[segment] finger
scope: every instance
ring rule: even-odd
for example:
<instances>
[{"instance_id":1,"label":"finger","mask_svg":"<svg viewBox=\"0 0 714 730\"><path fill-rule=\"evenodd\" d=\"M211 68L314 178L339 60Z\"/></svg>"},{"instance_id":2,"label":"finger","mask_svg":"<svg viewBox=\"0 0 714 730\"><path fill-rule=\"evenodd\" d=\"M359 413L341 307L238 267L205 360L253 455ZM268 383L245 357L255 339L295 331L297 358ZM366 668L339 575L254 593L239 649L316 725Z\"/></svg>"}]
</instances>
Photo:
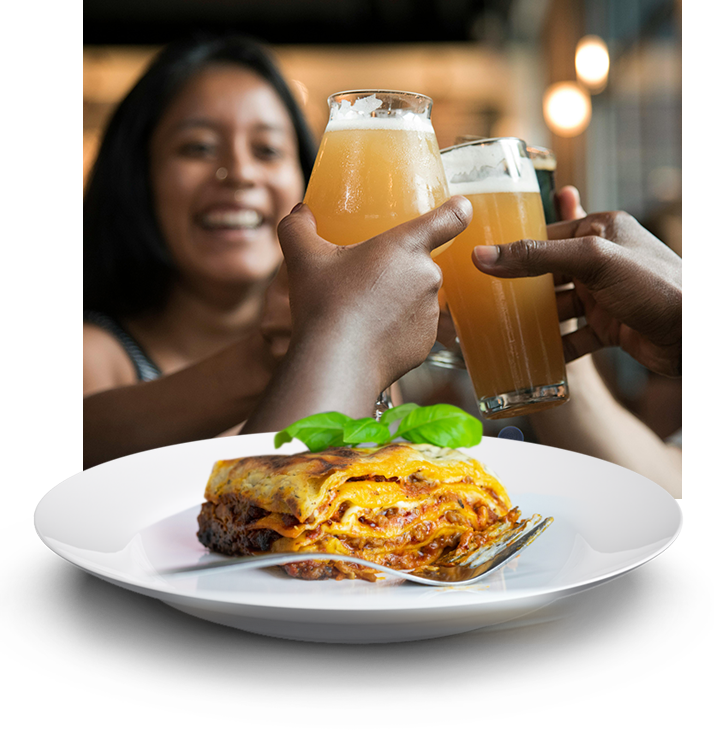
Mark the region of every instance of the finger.
<instances>
[{"instance_id":1,"label":"finger","mask_svg":"<svg viewBox=\"0 0 714 730\"><path fill-rule=\"evenodd\" d=\"M293 208L290 214L281 220L277 229L279 241L286 260L309 253L334 248L334 246L320 237L317 232L317 225L314 217L307 204L299 203Z\"/></svg>"},{"instance_id":2,"label":"finger","mask_svg":"<svg viewBox=\"0 0 714 730\"><path fill-rule=\"evenodd\" d=\"M556 301L559 319L560 322L583 316L585 315L585 308L583 302L573 288L567 290L556 292Z\"/></svg>"},{"instance_id":3,"label":"finger","mask_svg":"<svg viewBox=\"0 0 714 730\"><path fill-rule=\"evenodd\" d=\"M589 325L587 325L561 337L562 339L563 348L565 363L570 362L590 353L601 349L604 345Z\"/></svg>"},{"instance_id":4,"label":"finger","mask_svg":"<svg viewBox=\"0 0 714 730\"><path fill-rule=\"evenodd\" d=\"M402 224L371 239L368 243L381 245L398 241L406 247L430 252L454 238L466 228L471 221L473 212L471 204L466 197L456 195L451 198L439 207L417 218Z\"/></svg>"},{"instance_id":5,"label":"finger","mask_svg":"<svg viewBox=\"0 0 714 730\"><path fill-rule=\"evenodd\" d=\"M571 284L572 284L572 277L568 275L564 274L553 274L554 284L556 288Z\"/></svg>"},{"instance_id":6,"label":"finger","mask_svg":"<svg viewBox=\"0 0 714 730\"><path fill-rule=\"evenodd\" d=\"M564 219L564 220L554 223L548 225L547 228L548 239L550 240L574 238L577 237L577 232L582 222L580 219Z\"/></svg>"},{"instance_id":7,"label":"finger","mask_svg":"<svg viewBox=\"0 0 714 730\"><path fill-rule=\"evenodd\" d=\"M615 252L618 248L616 244L594 236L580 238L542 241L528 239L500 246L477 246L472 253L473 261L480 270L490 275L505 278L538 276L548 273L567 275L578 279L587 285L596 286L598 281L603 281L603 272L610 267L615 266L618 259Z\"/></svg>"},{"instance_id":8,"label":"finger","mask_svg":"<svg viewBox=\"0 0 714 730\"><path fill-rule=\"evenodd\" d=\"M577 188L569 184L556 193L561 217L563 221L569 221L579 219L585 217L586 213L581 205L580 194Z\"/></svg>"}]
</instances>

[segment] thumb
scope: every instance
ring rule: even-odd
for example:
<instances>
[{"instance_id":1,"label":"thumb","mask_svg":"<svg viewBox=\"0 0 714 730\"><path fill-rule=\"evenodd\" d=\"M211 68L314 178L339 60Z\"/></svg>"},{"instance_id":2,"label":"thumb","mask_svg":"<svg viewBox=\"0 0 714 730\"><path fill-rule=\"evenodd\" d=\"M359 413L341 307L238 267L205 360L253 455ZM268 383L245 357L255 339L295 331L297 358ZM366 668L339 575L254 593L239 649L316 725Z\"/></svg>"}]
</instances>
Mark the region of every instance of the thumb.
<instances>
[{"instance_id":1,"label":"thumb","mask_svg":"<svg viewBox=\"0 0 714 730\"><path fill-rule=\"evenodd\" d=\"M379 246L386 244L400 244L417 252L422 251L430 252L449 241L466 229L472 218L473 211L470 201L463 196L458 195L451 198L439 207L419 217L406 222L370 239L369 244L378 242Z\"/></svg>"},{"instance_id":2,"label":"thumb","mask_svg":"<svg viewBox=\"0 0 714 730\"><path fill-rule=\"evenodd\" d=\"M281 220L277 229L279 241L286 263L309 254L334 248L334 246L320 237L317 232L317 227L315 219L308 206L303 203L298 203L292 210L290 214Z\"/></svg>"}]
</instances>

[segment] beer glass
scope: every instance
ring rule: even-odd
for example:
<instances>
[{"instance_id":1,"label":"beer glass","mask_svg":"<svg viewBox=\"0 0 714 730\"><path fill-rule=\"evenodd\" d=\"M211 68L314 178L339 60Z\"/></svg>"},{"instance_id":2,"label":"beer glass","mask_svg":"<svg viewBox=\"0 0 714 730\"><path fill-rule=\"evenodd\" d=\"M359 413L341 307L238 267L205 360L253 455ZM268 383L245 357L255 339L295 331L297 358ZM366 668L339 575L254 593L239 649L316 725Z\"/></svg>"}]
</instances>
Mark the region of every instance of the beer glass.
<instances>
[{"instance_id":1,"label":"beer glass","mask_svg":"<svg viewBox=\"0 0 714 730\"><path fill-rule=\"evenodd\" d=\"M330 114L304 198L315 217L318 235L337 245L350 245L365 240L438 207L450 197L437 142L430 119L432 103L430 98L416 93L379 90L360 90L336 93L328 98ZM386 390L375 406L375 418L392 405Z\"/></svg>"},{"instance_id":2,"label":"beer glass","mask_svg":"<svg viewBox=\"0 0 714 730\"><path fill-rule=\"evenodd\" d=\"M555 154L552 150L541 146L527 145L528 155L532 160L538 182L545 215L546 224L557 223L560 219L556 196L555 177L557 162ZM455 146L463 143L487 139L486 137L473 135L461 135L456 137Z\"/></svg>"},{"instance_id":3,"label":"beer glass","mask_svg":"<svg viewBox=\"0 0 714 730\"><path fill-rule=\"evenodd\" d=\"M528 145L527 149L528 155L532 160L538 182L545 218L546 224L554 223L560 220L560 215L556 196L555 173L557 162L554 152L548 148ZM427 362L438 367L453 369L465 369L465 364L458 339L452 347L432 351L427 358ZM456 138L456 145L468 142L487 139L486 137L473 135L461 135ZM440 293L440 304L443 308L445 297L442 290Z\"/></svg>"},{"instance_id":4,"label":"beer glass","mask_svg":"<svg viewBox=\"0 0 714 730\"><path fill-rule=\"evenodd\" d=\"M568 400L568 391L552 275L528 278L501 279L481 273L472 263L471 252L477 245L501 245L527 238L547 240L543 209L534 168L523 141L514 137L474 141L443 150L441 154L451 194L460 194L470 198L474 211L472 224L451 243L438 250L435 259L442 269L446 296L481 412L486 418L501 418L525 414L557 405Z\"/></svg>"}]
</instances>

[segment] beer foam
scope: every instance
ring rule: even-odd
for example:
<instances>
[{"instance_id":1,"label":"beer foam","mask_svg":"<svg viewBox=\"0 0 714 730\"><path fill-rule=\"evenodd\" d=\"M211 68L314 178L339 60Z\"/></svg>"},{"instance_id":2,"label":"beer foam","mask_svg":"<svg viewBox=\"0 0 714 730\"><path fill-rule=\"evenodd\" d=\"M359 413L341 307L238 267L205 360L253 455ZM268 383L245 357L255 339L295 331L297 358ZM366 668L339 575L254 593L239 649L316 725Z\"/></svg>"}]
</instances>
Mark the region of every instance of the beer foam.
<instances>
[{"instance_id":1,"label":"beer foam","mask_svg":"<svg viewBox=\"0 0 714 730\"><path fill-rule=\"evenodd\" d=\"M330 117L325 132L357 129L362 130L391 130L433 132L433 128L429 119L407 109L381 109L383 102L374 95L358 99L352 104L347 100L342 100L339 106L331 109Z\"/></svg>"},{"instance_id":2,"label":"beer foam","mask_svg":"<svg viewBox=\"0 0 714 730\"><path fill-rule=\"evenodd\" d=\"M441 155L451 195L470 195L484 193L517 192L522 193L539 193L539 186L531 160L522 156L518 145L515 141L502 144L457 146L444 151Z\"/></svg>"}]
</instances>

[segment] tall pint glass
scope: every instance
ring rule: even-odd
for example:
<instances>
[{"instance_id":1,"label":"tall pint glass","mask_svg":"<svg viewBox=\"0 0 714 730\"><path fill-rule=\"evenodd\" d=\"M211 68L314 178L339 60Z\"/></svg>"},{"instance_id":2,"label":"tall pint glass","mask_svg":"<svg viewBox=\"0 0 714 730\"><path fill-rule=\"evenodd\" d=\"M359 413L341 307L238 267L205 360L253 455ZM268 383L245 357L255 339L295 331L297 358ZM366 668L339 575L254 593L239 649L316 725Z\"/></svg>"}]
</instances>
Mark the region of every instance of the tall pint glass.
<instances>
[{"instance_id":1,"label":"tall pint glass","mask_svg":"<svg viewBox=\"0 0 714 730\"><path fill-rule=\"evenodd\" d=\"M499 138L476 141L442 150L442 158L451 194L461 194L470 198L474 211L472 224L450 244L438 250L435 259L443 271L445 293L482 414L489 419L526 414L557 405L568 400L568 391L552 275L529 278L501 279L481 273L470 260L473 247L481 245L501 245L527 238L547 239L543 209L534 168L523 141L515 138Z\"/></svg>"},{"instance_id":2,"label":"tall pint glass","mask_svg":"<svg viewBox=\"0 0 714 730\"><path fill-rule=\"evenodd\" d=\"M430 119L432 102L429 97L409 92L361 90L341 92L328 97L330 114L304 198L315 217L319 236L337 245L350 245L365 240L436 208L448 199L449 194L438 146ZM373 415L377 418L392 405L388 390L381 394Z\"/></svg>"},{"instance_id":3,"label":"tall pint glass","mask_svg":"<svg viewBox=\"0 0 714 730\"><path fill-rule=\"evenodd\" d=\"M556 191L555 182L555 173L557 165L557 161L554 151L544 147L527 145L528 155L532 160L538 182L545 215L546 224L554 223L560 220L557 201L555 195ZM468 142L485 140L489 138L473 135L461 135L456 137L455 144L459 145Z\"/></svg>"}]
</instances>

